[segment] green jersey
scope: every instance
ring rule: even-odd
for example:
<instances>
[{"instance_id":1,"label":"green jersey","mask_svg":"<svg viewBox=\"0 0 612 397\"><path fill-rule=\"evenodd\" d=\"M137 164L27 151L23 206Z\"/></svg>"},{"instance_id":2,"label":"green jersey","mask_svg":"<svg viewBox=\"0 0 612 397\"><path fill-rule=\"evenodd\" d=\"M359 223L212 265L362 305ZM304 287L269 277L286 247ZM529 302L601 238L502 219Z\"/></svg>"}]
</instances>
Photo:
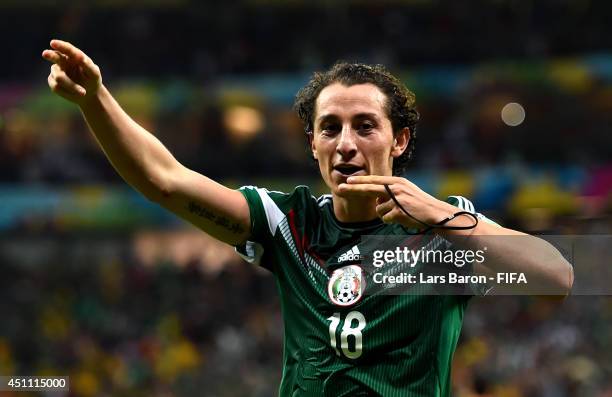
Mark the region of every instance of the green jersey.
<instances>
[{"instance_id":1,"label":"green jersey","mask_svg":"<svg viewBox=\"0 0 612 397\"><path fill-rule=\"evenodd\" d=\"M348 265L359 258L359 244L363 235L407 235L409 230L398 224L386 224L379 220L349 224L338 221L334 215L331 194L315 198L307 186L299 186L290 194L246 186L239 189L249 202L251 222L251 238L243 245L235 249L249 262L261 265L274 273L279 293L284 324L284 351L282 379L279 392L281 396L404 396L449 396L451 364L461 328L464 313L469 297L464 295L362 295L357 302L352 291L360 279L354 276L360 267ZM448 201L464 210L474 212L473 204L461 197L451 196Z\"/></svg>"}]
</instances>

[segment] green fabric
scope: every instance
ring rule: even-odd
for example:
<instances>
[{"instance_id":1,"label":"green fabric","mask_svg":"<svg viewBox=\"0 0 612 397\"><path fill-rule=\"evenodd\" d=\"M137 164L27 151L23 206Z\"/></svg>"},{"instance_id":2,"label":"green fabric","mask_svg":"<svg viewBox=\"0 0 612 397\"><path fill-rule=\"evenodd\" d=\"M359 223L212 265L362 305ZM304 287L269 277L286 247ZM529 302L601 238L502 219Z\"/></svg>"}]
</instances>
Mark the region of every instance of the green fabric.
<instances>
[{"instance_id":1,"label":"green fabric","mask_svg":"<svg viewBox=\"0 0 612 397\"><path fill-rule=\"evenodd\" d=\"M243 186L240 190L248 201L251 217L251 242L235 249L253 262L259 254L260 264L274 273L280 297L284 326L284 365L279 394L283 396L449 396L452 358L459 336L469 296L411 295L365 295L352 306L344 307L333 304L327 290L332 271L352 262L338 263L340 256L359 247L362 235L407 235L407 230L400 225L384 224L380 220L350 224L341 223L335 219L330 195L314 198L307 186L299 186L291 193L272 192L259 188ZM447 201L466 210L474 210L469 201L454 196ZM361 348L357 347L358 336L361 340Z\"/></svg>"}]
</instances>

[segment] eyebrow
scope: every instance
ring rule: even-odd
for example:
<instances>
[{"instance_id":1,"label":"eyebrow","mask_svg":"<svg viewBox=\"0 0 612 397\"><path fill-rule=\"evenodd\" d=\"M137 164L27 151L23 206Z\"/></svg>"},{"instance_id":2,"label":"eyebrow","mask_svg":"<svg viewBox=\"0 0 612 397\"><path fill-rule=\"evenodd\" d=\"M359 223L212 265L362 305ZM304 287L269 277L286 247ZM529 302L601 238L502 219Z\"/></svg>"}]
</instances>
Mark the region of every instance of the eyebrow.
<instances>
[{"instance_id":1,"label":"eyebrow","mask_svg":"<svg viewBox=\"0 0 612 397\"><path fill-rule=\"evenodd\" d=\"M371 118L377 121L379 120L378 114L366 112L362 112L357 114L352 117L355 119L360 119ZM330 114L324 114L320 116L316 119L316 123L319 123L330 120L336 119L340 118L338 116L332 113L328 113Z\"/></svg>"}]
</instances>

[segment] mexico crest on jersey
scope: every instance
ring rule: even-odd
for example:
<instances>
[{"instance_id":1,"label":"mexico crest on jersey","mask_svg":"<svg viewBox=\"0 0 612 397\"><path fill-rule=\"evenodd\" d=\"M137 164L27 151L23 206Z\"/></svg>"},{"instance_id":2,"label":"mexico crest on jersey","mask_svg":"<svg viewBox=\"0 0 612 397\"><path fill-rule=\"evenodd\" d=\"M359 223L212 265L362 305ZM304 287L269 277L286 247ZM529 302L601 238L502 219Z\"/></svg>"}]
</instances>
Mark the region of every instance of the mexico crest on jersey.
<instances>
[{"instance_id":1,"label":"mexico crest on jersey","mask_svg":"<svg viewBox=\"0 0 612 397\"><path fill-rule=\"evenodd\" d=\"M331 276L328 285L328 294L330 299L335 305L342 306L349 306L354 304L361 299L365 289L365 285L362 273L362 269L357 265L348 265L335 270Z\"/></svg>"}]
</instances>

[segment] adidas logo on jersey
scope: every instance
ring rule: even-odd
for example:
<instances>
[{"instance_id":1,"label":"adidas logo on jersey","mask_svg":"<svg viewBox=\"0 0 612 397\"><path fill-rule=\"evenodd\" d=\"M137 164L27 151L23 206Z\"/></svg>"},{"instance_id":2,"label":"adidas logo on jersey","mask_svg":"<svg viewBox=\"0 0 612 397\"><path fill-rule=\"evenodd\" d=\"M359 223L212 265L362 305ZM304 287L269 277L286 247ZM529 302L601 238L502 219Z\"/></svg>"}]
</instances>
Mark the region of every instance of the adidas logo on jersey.
<instances>
[{"instance_id":1,"label":"adidas logo on jersey","mask_svg":"<svg viewBox=\"0 0 612 397\"><path fill-rule=\"evenodd\" d=\"M348 261L361 261L363 258L357 246L355 245L348 251L344 253L338 257L338 263L340 263Z\"/></svg>"}]
</instances>

